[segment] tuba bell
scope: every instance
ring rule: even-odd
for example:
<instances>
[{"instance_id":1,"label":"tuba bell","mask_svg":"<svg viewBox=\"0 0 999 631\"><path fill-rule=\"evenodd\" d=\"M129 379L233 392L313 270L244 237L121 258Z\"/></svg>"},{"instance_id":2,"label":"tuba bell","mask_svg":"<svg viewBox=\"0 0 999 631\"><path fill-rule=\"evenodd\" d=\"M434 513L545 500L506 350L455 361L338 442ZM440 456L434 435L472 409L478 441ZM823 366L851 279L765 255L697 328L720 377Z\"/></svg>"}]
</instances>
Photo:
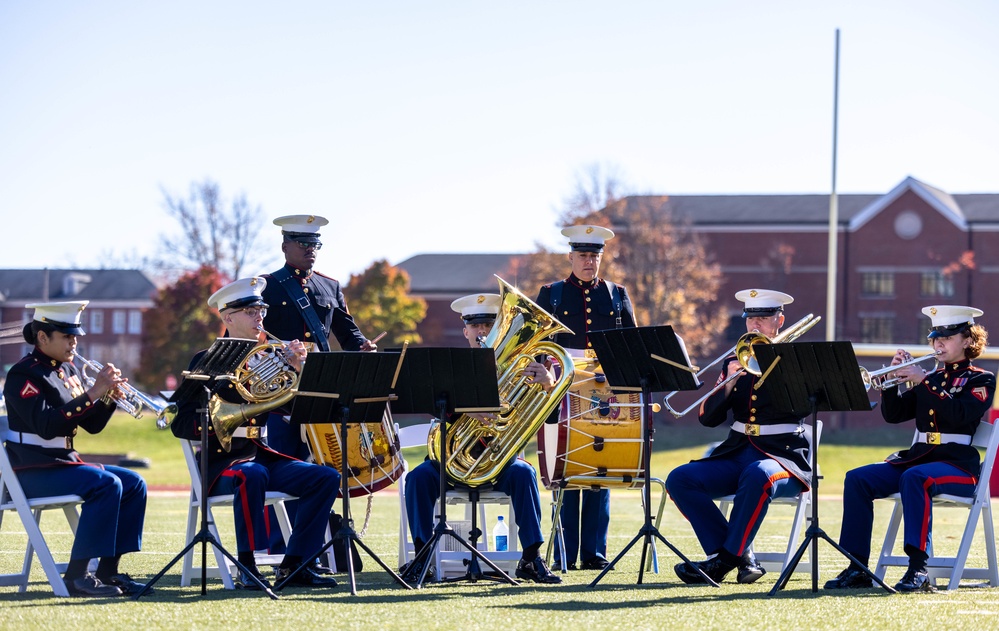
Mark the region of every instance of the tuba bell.
<instances>
[{"instance_id":1,"label":"tuba bell","mask_svg":"<svg viewBox=\"0 0 999 631\"><path fill-rule=\"evenodd\" d=\"M274 342L262 343L249 351L235 372L234 386L237 391L248 403L232 403L224 401L216 393L209 402L209 414L218 440L226 452L231 451L231 443L235 430L249 419L284 405L294 397L300 374L290 363L284 352L284 343L278 340ZM268 333L269 338L276 339Z\"/></svg>"},{"instance_id":2,"label":"tuba bell","mask_svg":"<svg viewBox=\"0 0 999 631\"><path fill-rule=\"evenodd\" d=\"M505 281L497 276L501 291L501 302L497 320L482 344L495 350L500 401L504 408L489 427L470 415L463 415L448 425L446 470L454 481L473 487L494 481L502 469L525 445L559 404L571 385L574 371L572 358L561 346L543 339L561 332L571 332L568 328ZM553 357L562 367L552 390L547 393L540 384L528 382L523 374L524 368L542 353ZM440 463L439 442L440 423L431 428L428 438L428 451L431 459Z\"/></svg>"}]
</instances>

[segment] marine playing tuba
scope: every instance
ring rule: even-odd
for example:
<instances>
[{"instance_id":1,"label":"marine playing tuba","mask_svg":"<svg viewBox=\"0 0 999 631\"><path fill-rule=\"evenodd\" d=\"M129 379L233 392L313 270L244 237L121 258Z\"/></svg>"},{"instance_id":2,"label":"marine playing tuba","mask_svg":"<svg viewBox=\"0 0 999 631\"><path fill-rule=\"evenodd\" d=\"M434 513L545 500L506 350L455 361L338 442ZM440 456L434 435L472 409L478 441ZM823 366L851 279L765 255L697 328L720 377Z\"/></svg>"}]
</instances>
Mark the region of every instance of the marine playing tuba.
<instances>
[{"instance_id":1,"label":"marine playing tuba","mask_svg":"<svg viewBox=\"0 0 999 631\"><path fill-rule=\"evenodd\" d=\"M290 363L285 354L284 343L264 331L274 342L260 344L249 351L235 372L234 386L242 398L249 402L244 404L228 403L215 394L209 402L209 414L219 442L227 452L231 450L231 443L235 430L249 419L284 405L294 397L300 374Z\"/></svg>"},{"instance_id":2,"label":"marine playing tuba","mask_svg":"<svg viewBox=\"0 0 999 631\"><path fill-rule=\"evenodd\" d=\"M511 458L515 457L559 404L571 385L573 376L573 360L561 346L543 339L561 332L572 331L505 281L497 276L501 291L501 302L497 320L482 344L495 350L500 401L504 408L488 426L470 415L463 415L448 424L446 470L454 481L473 487L492 482ZM540 384L529 382L523 374L524 368L541 354L549 355L561 365L556 382L549 393ZM429 457L439 463L439 424L432 428L428 437Z\"/></svg>"}]
</instances>

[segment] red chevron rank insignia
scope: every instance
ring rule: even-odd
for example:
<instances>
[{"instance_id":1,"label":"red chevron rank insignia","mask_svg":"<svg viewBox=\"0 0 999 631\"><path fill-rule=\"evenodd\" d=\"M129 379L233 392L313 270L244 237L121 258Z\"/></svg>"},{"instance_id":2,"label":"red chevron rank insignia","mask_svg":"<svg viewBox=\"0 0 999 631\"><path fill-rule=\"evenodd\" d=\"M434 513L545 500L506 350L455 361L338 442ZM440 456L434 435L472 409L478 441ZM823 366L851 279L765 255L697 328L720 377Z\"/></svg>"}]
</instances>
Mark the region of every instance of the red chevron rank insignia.
<instances>
[{"instance_id":1,"label":"red chevron rank insignia","mask_svg":"<svg viewBox=\"0 0 999 631\"><path fill-rule=\"evenodd\" d=\"M983 402L987 400L987 389L984 387L977 387L972 389L972 395L979 400Z\"/></svg>"},{"instance_id":2,"label":"red chevron rank insignia","mask_svg":"<svg viewBox=\"0 0 999 631\"><path fill-rule=\"evenodd\" d=\"M20 396L24 399L40 394L40 390L29 381L25 383L25 384L20 392Z\"/></svg>"}]
</instances>

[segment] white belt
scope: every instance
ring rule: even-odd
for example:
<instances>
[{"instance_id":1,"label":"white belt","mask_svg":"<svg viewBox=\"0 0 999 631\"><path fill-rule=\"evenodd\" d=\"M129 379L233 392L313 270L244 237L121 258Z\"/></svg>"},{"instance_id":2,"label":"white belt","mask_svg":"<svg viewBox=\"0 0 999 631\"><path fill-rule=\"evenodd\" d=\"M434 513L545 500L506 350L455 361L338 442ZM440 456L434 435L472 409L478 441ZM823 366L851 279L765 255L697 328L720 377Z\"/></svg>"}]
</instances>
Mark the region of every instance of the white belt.
<instances>
[{"instance_id":1,"label":"white belt","mask_svg":"<svg viewBox=\"0 0 999 631\"><path fill-rule=\"evenodd\" d=\"M233 437L238 438L242 438L257 439L266 438L267 432L266 427L250 426L252 427L240 426L233 433Z\"/></svg>"},{"instance_id":2,"label":"white belt","mask_svg":"<svg viewBox=\"0 0 999 631\"><path fill-rule=\"evenodd\" d=\"M50 439L46 439L36 434L24 432L10 431L7 435L7 440L17 443L42 447L46 448L73 449L73 438L64 436Z\"/></svg>"},{"instance_id":3,"label":"white belt","mask_svg":"<svg viewBox=\"0 0 999 631\"><path fill-rule=\"evenodd\" d=\"M732 423L731 428L735 432L751 436L798 433L802 430L800 425L796 424L776 424L772 425L746 424L736 421Z\"/></svg>"},{"instance_id":4,"label":"white belt","mask_svg":"<svg viewBox=\"0 0 999 631\"><path fill-rule=\"evenodd\" d=\"M935 445L949 443L953 443L965 445L972 445L972 438L970 435L949 433L925 432L918 432L914 443L922 443Z\"/></svg>"}]
</instances>

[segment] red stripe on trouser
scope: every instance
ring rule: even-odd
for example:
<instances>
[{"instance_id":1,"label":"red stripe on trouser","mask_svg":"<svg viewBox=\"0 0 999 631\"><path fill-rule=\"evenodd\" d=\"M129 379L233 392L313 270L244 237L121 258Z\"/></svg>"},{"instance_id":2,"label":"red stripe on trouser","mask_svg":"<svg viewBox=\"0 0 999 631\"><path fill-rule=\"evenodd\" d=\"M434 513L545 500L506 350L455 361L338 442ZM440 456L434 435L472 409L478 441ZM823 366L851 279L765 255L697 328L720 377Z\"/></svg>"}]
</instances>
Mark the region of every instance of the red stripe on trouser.
<instances>
[{"instance_id":1,"label":"red stripe on trouser","mask_svg":"<svg viewBox=\"0 0 999 631\"><path fill-rule=\"evenodd\" d=\"M245 484L246 478L242 472L229 469L221 474L226 477L235 477L239 479L239 486L240 506L247 530L249 542L249 550L239 550L237 545L237 552L246 552L253 551L255 546L255 541L252 517L251 519L246 492Z\"/></svg>"},{"instance_id":2,"label":"red stripe on trouser","mask_svg":"<svg viewBox=\"0 0 999 631\"><path fill-rule=\"evenodd\" d=\"M921 525L919 547L920 551L925 552L927 543L930 518L932 503L928 490L932 485L953 484L971 484L973 487L976 483L975 479L964 476L944 476L946 477L936 478L928 477L924 482L923 486L924 498L924 508Z\"/></svg>"},{"instance_id":3,"label":"red stripe on trouser","mask_svg":"<svg viewBox=\"0 0 999 631\"><path fill-rule=\"evenodd\" d=\"M734 553L738 556L741 556L746 548L748 538L765 505L769 495L768 490L773 487L776 481L789 478L790 474L786 471L781 470L770 477L764 487L760 498L751 518L748 523L741 540L739 550Z\"/></svg>"}]
</instances>

